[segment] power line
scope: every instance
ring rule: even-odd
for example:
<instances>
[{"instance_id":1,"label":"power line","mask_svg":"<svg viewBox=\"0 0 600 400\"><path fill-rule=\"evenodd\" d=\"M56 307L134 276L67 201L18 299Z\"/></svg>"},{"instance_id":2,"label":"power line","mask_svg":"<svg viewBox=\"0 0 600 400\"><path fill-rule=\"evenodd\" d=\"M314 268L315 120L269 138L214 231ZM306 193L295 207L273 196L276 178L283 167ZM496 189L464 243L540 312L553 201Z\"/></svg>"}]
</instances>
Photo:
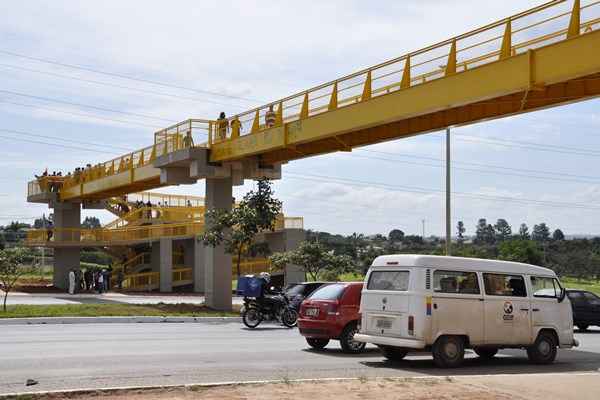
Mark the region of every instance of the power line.
<instances>
[{"instance_id":1,"label":"power line","mask_svg":"<svg viewBox=\"0 0 600 400\"><path fill-rule=\"evenodd\" d=\"M211 91L195 89L163 82L148 79L133 77L117 73L103 71L89 67L70 64L60 62L16 53L4 50L0 50L0 53L15 57L22 58L44 63L56 65L69 68L76 69L119 78L140 82L148 83L164 87L168 87L208 95L234 99L242 100L254 103L264 103L265 101L220 93Z\"/></svg>"},{"instance_id":2,"label":"power line","mask_svg":"<svg viewBox=\"0 0 600 400\"><path fill-rule=\"evenodd\" d=\"M480 167L500 169L519 172L527 172L551 175L559 175L569 177L581 178L586 179L599 180L600 177L586 175L574 174L552 171L545 171L541 170L517 168L498 165L478 163L454 160L453 159L453 164L471 165ZM430 160L438 162L442 162L445 161L441 158L430 157L422 155L414 155L403 153L396 153L363 149L357 149L357 151L381 154L394 156Z\"/></svg>"},{"instance_id":3,"label":"power line","mask_svg":"<svg viewBox=\"0 0 600 400\"><path fill-rule=\"evenodd\" d=\"M515 173L508 172L488 171L481 169L457 167L453 167L453 169L471 172L500 175L505 176L513 176L550 181L572 182L583 183L600 183L600 177L590 179L595 179L598 181L564 178L560 178L544 176L539 176ZM374 157L351 154L346 153L347 156L358 158L377 160L413 165L426 166L436 168L445 168L444 165L431 164L384 158L380 157Z\"/></svg>"},{"instance_id":4,"label":"power line","mask_svg":"<svg viewBox=\"0 0 600 400\"><path fill-rule=\"evenodd\" d=\"M55 143L50 143L33 140L21 138L17 138L4 136L0 136L0 139L4 139L11 140L19 142L24 142L45 145L66 148L83 151L101 153L109 154L114 155L120 155L120 153L111 152L92 149L82 147L72 146Z\"/></svg>"},{"instance_id":5,"label":"power line","mask_svg":"<svg viewBox=\"0 0 600 400\"><path fill-rule=\"evenodd\" d=\"M79 103L71 102L63 100L44 97L5 90L0 89L0 93L5 93L17 96L31 98L46 101L59 103L100 110L101 111L124 114L125 115L129 115L146 118L163 121L171 123L175 123L179 121L176 121L164 118L158 117L142 114L123 111L117 110L101 107Z\"/></svg>"},{"instance_id":6,"label":"power line","mask_svg":"<svg viewBox=\"0 0 600 400\"><path fill-rule=\"evenodd\" d=\"M123 150L127 152L131 152L131 150L126 148L110 145L106 145L98 143L81 141L53 136L43 135L20 131L16 130L4 129L0 128L0 131L22 135L29 136L58 140L76 143L101 147L114 149L118 149Z\"/></svg>"},{"instance_id":7,"label":"power line","mask_svg":"<svg viewBox=\"0 0 600 400\"><path fill-rule=\"evenodd\" d=\"M228 107L231 106L246 110L247 106L237 105L238 104L223 103L205 99L192 97L188 97L175 94L145 89L137 88L104 82L87 79L71 76L59 74L52 72L33 69L7 64L0 63L1 67L9 68L29 72L48 75L61 78L62 79L72 80L99 85L134 91L142 93L152 94L160 96L180 99L192 102L204 102Z\"/></svg>"},{"instance_id":8,"label":"power line","mask_svg":"<svg viewBox=\"0 0 600 400\"><path fill-rule=\"evenodd\" d=\"M445 193L445 191L440 189L424 188L402 185L394 185L381 182L373 182L347 178L333 177L321 175L309 174L298 174L291 172L286 172L286 175L292 175L291 178L336 183L353 184L357 186L378 187L389 189L396 189L396 191L423 194L430 194ZM497 196L480 194L476 194L464 192L451 192L454 194L460 196L485 200L504 201L509 201L527 204L534 204L543 206L564 208L566 207L590 210L596 210L600 211L600 207L590 207L584 204L578 203L559 202L517 198L505 196Z\"/></svg>"},{"instance_id":9,"label":"power line","mask_svg":"<svg viewBox=\"0 0 600 400\"><path fill-rule=\"evenodd\" d=\"M156 129L162 129L162 126L152 125L142 123L116 119L90 114L80 113L52 108L50 107L44 107L36 105L20 103L10 101L2 100L0 98L0 102L19 106L33 108L37 109L63 113L77 116L81 116L89 118L93 118L103 120L125 124L134 125Z\"/></svg>"}]
</instances>

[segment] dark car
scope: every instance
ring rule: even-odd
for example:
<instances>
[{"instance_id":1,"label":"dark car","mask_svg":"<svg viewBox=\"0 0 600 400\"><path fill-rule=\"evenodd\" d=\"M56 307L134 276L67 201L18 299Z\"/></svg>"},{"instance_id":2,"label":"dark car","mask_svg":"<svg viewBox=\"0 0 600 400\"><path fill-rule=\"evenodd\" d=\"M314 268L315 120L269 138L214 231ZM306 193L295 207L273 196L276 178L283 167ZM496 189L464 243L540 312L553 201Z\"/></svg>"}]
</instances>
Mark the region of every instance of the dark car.
<instances>
[{"instance_id":1,"label":"dark car","mask_svg":"<svg viewBox=\"0 0 600 400\"><path fill-rule=\"evenodd\" d=\"M566 291L567 295L570 300L573 312L574 325L581 331L585 331L590 326L600 326L600 297L591 292L582 290L569 290Z\"/></svg>"},{"instance_id":2,"label":"dark car","mask_svg":"<svg viewBox=\"0 0 600 400\"><path fill-rule=\"evenodd\" d=\"M328 282L303 282L301 283L297 283L291 284L286 287L284 291L290 302L290 304L295 310L299 312L302 301L308 297L316 290Z\"/></svg>"},{"instance_id":3,"label":"dark car","mask_svg":"<svg viewBox=\"0 0 600 400\"><path fill-rule=\"evenodd\" d=\"M365 349L365 343L354 341L354 335L358 330L360 300L363 282L345 282L343 283L334 283L323 286L317 290L302 303L298 323L300 334L304 336L311 347L317 349L323 349L331 339L338 340L344 352L351 353L359 353Z\"/></svg>"}]
</instances>

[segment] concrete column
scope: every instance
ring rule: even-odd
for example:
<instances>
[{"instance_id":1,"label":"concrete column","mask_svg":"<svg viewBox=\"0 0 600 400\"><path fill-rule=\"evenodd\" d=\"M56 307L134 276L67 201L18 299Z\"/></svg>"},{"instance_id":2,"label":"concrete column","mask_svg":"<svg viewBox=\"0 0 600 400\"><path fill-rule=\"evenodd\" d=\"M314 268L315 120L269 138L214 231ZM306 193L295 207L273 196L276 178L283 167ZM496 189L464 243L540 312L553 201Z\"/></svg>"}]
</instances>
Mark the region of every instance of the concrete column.
<instances>
[{"instance_id":1,"label":"concrete column","mask_svg":"<svg viewBox=\"0 0 600 400\"><path fill-rule=\"evenodd\" d=\"M302 229L285 229L285 245L286 251L294 250L298 247L300 243L306 239L306 232ZM285 284L296 283L305 281L306 279L304 271L296 265L288 264L285 268Z\"/></svg>"},{"instance_id":2,"label":"concrete column","mask_svg":"<svg viewBox=\"0 0 600 400\"><path fill-rule=\"evenodd\" d=\"M173 247L173 243L172 239L164 238L159 240L160 266L160 292L171 292L173 288L172 283L173 267L172 263L173 259L172 249Z\"/></svg>"},{"instance_id":3,"label":"concrete column","mask_svg":"<svg viewBox=\"0 0 600 400\"><path fill-rule=\"evenodd\" d=\"M155 272L159 272L160 270L160 246L158 241L152 243L150 249L151 258L150 259L150 266L152 271Z\"/></svg>"},{"instance_id":4,"label":"concrete column","mask_svg":"<svg viewBox=\"0 0 600 400\"><path fill-rule=\"evenodd\" d=\"M68 290L68 274L71 269L76 269L80 267L80 247L56 247L54 251L54 260L53 285L58 288ZM79 203L57 203L52 204L54 217L54 228L80 228L81 220L81 207ZM80 236L78 232L55 232L54 237L55 244L61 241L78 241Z\"/></svg>"},{"instance_id":5,"label":"concrete column","mask_svg":"<svg viewBox=\"0 0 600 400\"><path fill-rule=\"evenodd\" d=\"M202 242L196 239L193 239L193 262L192 266L193 270L192 272L193 276L193 291L197 293L205 293L205 283L206 285L205 276L206 275L205 268L205 247Z\"/></svg>"},{"instance_id":6,"label":"concrete column","mask_svg":"<svg viewBox=\"0 0 600 400\"><path fill-rule=\"evenodd\" d=\"M211 308L218 310L231 310L232 306L232 290L231 286L232 278L232 257L224 251L224 244L216 247L208 246L205 247L205 291L206 305ZM221 179L206 179L206 209L216 209L231 210L232 206L232 180L230 177Z\"/></svg>"}]
</instances>

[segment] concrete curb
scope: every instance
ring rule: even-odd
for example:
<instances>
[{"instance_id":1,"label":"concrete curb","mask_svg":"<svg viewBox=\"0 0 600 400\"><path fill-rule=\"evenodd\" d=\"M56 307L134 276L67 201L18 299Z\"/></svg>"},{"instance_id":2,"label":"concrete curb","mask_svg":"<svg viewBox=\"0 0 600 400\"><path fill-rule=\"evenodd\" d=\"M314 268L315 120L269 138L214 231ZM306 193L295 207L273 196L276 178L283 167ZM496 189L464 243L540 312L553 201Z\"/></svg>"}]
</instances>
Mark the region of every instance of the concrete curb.
<instances>
[{"instance_id":1,"label":"concrete curb","mask_svg":"<svg viewBox=\"0 0 600 400\"><path fill-rule=\"evenodd\" d=\"M203 323L209 323L213 324L226 323L237 323L241 322L241 317L176 317L154 316L115 316L113 317L47 317L25 318L0 318L0 326L5 325L27 325L50 324L72 324L111 323Z\"/></svg>"},{"instance_id":2,"label":"concrete curb","mask_svg":"<svg viewBox=\"0 0 600 400\"><path fill-rule=\"evenodd\" d=\"M319 383L341 381L361 381L365 378L357 377L343 377L337 378L310 378L285 380L281 379L269 380L231 381L204 383L179 384L169 385L157 385L125 386L117 387L76 389L49 391L33 391L17 393L12 393L0 394L0 400L24 398L29 399L43 398L47 396L65 395L71 397L77 395L96 394L100 393L105 394L113 394L131 391L147 391L165 389L185 389L192 390L203 388L254 385L281 384ZM507 377L514 377L514 374L481 374L475 375L419 376L404 377L400 376L396 377L371 377L366 379L373 381L391 380L395 382L426 382L452 381L455 379L461 379L504 376ZM571 376L598 376L598 372L583 372L579 373L563 372L555 373L528 373L518 375L520 376L540 376L547 377L568 375Z\"/></svg>"}]
</instances>

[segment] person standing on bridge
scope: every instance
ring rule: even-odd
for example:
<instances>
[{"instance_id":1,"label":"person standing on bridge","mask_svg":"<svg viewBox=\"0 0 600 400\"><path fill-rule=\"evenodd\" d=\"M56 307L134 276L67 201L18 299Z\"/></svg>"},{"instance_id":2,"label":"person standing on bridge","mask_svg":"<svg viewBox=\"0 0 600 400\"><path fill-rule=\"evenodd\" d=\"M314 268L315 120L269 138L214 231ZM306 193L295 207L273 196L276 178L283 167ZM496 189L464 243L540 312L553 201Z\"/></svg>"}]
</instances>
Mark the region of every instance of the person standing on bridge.
<instances>
[{"instance_id":1,"label":"person standing on bridge","mask_svg":"<svg viewBox=\"0 0 600 400\"><path fill-rule=\"evenodd\" d=\"M273 109L273 105L269 105L269 109L265 114L265 119L266 127L269 128L273 127L275 124L276 118L276 114Z\"/></svg>"},{"instance_id":2,"label":"person standing on bridge","mask_svg":"<svg viewBox=\"0 0 600 400\"><path fill-rule=\"evenodd\" d=\"M225 112L221 112L217 121L218 137L220 141L225 140L227 136L227 131L228 123L227 121Z\"/></svg>"},{"instance_id":3,"label":"person standing on bridge","mask_svg":"<svg viewBox=\"0 0 600 400\"><path fill-rule=\"evenodd\" d=\"M186 135L183 139L183 145L185 148L189 148L194 146L194 143L193 138L191 133L191 129L186 132Z\"/></svg>"}]
</instances>

